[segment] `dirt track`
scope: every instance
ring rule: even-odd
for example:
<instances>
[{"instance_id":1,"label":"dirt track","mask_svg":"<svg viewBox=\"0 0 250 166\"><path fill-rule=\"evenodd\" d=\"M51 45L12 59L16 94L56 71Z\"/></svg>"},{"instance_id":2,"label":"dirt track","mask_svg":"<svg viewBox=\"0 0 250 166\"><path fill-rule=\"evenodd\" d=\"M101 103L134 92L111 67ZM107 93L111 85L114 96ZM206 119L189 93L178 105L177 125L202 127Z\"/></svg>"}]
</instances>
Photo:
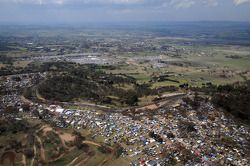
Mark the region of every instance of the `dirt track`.
<instances>
[{"instance_id":1,"label":"dirt track","mask_svg":"<svg viewBox=\"0 0 250 166\"><path fill-rule=\"evenodd\" d=\"M127 112L129 110L134 110L138 111L143 110L155 110L163 107L167 105L170 105L176 103L176 101L177 101L187 95L184 93L172 93L160 100L143 106L139 106L124 108L125 109L115 110L111 112L116 112L120 113L123 112Z\"/></svg>"},{"instance_id":2,"label":"dirt track","mask_svg":"<svg viewBox=\"0 0 250 166\"><path fill-rule=\"evenodd\" d=\"M10 165L10 166L14 166L15 165L16 153L13 151L7 151L3 153L0 160L0 166L2 166L4 162L4 160L9 159Z\"/></svg>"},{"instance_id":3,"label":"dirt track","mask_svg":"<svg viewBox=\"0 0 250 166\"><path fill-rule=\"evenodd\" d=\"M101 147L101 145L97 143L90 141L84 141L81 143L90 144L96 146Z\"/></svg>"},{"instance_id":4,"label":"dirt track","mask_svg":"<svg viewBox=\"0 0 250 166\"><path fill-rule=\"evenodd\" d=\"M35 145L33 145L34 155L34 156L31 161L31 166L35 165L34 164L35 158L37 154L37 149Z\"/></svg>"},{"instance_id":5,"label":"dirt track","mask_svg":"<svg viewBox=\"0 0 250 166\"><path fill-rule=\"evenodd\" d=\"M74 106L85 107L89 107L100 110L104 110L104 111L109 109L111 108L106 106L89 103L79 102L66 102L52 101L44 99L39 93L35 87L33 87L32 90L33 95L35 96L38 101L38 102L43 103L49 104L47 103L54 104L68 106ZM30 104L34 104L34 102L26 98L24 97L26 96L21 96L21 100L25 103Z\"/></svg>"}]
</instances>

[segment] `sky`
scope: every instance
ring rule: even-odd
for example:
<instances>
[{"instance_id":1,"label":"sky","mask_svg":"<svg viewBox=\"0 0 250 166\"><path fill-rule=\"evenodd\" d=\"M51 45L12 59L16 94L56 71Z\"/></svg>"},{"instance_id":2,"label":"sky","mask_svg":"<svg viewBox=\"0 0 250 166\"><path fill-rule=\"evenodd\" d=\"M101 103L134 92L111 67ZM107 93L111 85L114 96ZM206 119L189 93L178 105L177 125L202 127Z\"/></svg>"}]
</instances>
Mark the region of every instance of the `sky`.
<instances>
[{"instance_id":1,"label":"sky","mask_svg":"<svg viewBox=\"0 0 250 166\"><path fill-rule=\"evenodd\" d=\"M34 24L67 23L81 24L87 22L146 22L183 21L250 21L250 0L0 0L0 23Z\"/></svg>"}]
</instances>

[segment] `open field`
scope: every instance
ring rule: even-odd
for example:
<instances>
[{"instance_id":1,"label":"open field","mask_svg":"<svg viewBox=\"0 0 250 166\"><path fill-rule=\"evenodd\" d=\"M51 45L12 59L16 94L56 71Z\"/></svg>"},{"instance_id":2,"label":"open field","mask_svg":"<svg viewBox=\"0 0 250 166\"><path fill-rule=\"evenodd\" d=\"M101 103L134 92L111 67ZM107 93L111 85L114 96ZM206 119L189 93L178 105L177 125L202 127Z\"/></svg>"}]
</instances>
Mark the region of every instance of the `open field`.
<instances>
[{"instance_id":1,"label":"open field","mask_svg":"<svg viewBox=\"0 0 250 166\"><path fill-rule=\"evenodd\" d=\"M42 122L38 120L33 120L27 123L31 124L30 128L36 132L30 133L27 131L21 131L22 127L17 133L11 133L13 130L9 130L4 136L0 136L1 149L0 153L2 165L7 166L12 162L18 165L22 165L21 163L25 162L25 165L36 165L40 163L53 166L66 165L81 165L85 164L90 165L114 165L118 162L122 161L121 166L129 165L128 164L129 161L125 161L125 159L118 159L119 161L114 157L112 153L105 154L99 151L97 147L102 146L87 137L89 139L85 141L85 135L90 134L84 130L81 130L82 140L83 145L84 143L84 148L77 147L79 143L75 144L76 135L74 135L74 129L56 129L51 127L47 125L41 126ZM21 143L23 147L13 146L13 141L16 143ZM13 154L15 157L8 161L8 157L12 156ZM7 150L6 145L10 146ZM5 120L1 119L1 123ZM36 126L39 125L40 127Z\"/></svg>"}]
</instances>

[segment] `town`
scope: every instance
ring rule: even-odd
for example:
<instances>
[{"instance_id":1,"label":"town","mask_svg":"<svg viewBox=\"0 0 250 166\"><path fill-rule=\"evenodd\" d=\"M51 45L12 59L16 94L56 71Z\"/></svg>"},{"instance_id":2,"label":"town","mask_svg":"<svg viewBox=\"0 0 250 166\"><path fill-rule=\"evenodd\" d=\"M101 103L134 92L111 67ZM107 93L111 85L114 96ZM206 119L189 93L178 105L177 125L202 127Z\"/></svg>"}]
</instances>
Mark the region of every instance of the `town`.
<instances>
[{"instance_id":1,"label":"town","mask_svg":"<svg viewBox=\"0 0 250 166\"><path fill-rule=\"evenodd\" d=\"M241 35L248 26L232 29L229 34L238 34L237 37L220 38L214 37L226 27L210 30L208 26L201 30L193 24L189 30L177 25L181 32L177 30L175 26L168 31L147 29L139 30L135 29L99 28L66 28L30 27L10 28L3 33L0 28L0 165L24 165L79 166L83 165L96 166L111 166L122 165L145 166L184 165L250 165L250 113L249 109L250 77L249 39Z\"/></svg>"},{"instance_id":2,"label":"town","mask_svg":"<svg viewBox=\"0 0 250 166\"><path fill-rule=\"evenodd\" d=\"M6 93L6 95L1 96L1 109L13 107L18 111L7 116L13 116L13 118L20 120L28 118L39 119L58 128L73 128L77 130L86 129L91 131L90 137L97 142L101 140L107 145L111 146L118 142L123 148L121 156L131 160L131 165L159 165L179 163L179 162L194 165L200 163L205 164L219 163L222 165L232 164L237 165L246 165L250 164L248 158L250 143L249 145L248 139L250 135L250 128L244 124L240 125L237 121L227 118L224 113L214 108L213 104L202 99L199 104L198 108L192 107L186 98L194 98L195 94L191 92L182 95L176 99L166 105L159 107L159 102L156 107L150 108L153 106L130 108L135 110L119 110L111 111L93 107L89 107L84 108L80 106L74 109L70 108L65 108L61 105L54 105L47 103L38 103L25 98L21 93L23 88L31 87L41 81L48 77L48 73L42 73L20 74L1 77L1 85Z\"/></svg>"}]
</instances>

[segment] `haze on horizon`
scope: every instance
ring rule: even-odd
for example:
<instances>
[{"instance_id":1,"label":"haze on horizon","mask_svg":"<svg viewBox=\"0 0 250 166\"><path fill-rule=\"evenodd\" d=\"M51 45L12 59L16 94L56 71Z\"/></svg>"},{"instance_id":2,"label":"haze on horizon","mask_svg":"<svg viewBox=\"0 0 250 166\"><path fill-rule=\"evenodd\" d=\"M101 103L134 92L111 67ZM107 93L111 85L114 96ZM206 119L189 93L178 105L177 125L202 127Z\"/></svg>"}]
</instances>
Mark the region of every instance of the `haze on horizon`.
<instances>
[{"instance_id":1,"label":"haze on horizon","mask_svg":"<svg viewBox=\"0 0 250 166\"><path fill-rule=\"evenodd\" d=\"M53 24L62 23L79 24L87 22L127 22L132 21L134 22L141 21L145 22L150 21L204 21L237 21L250 22L250 0L0 0L0 24L10 23L23 24Z\"/></svg>"}]
</instances>

